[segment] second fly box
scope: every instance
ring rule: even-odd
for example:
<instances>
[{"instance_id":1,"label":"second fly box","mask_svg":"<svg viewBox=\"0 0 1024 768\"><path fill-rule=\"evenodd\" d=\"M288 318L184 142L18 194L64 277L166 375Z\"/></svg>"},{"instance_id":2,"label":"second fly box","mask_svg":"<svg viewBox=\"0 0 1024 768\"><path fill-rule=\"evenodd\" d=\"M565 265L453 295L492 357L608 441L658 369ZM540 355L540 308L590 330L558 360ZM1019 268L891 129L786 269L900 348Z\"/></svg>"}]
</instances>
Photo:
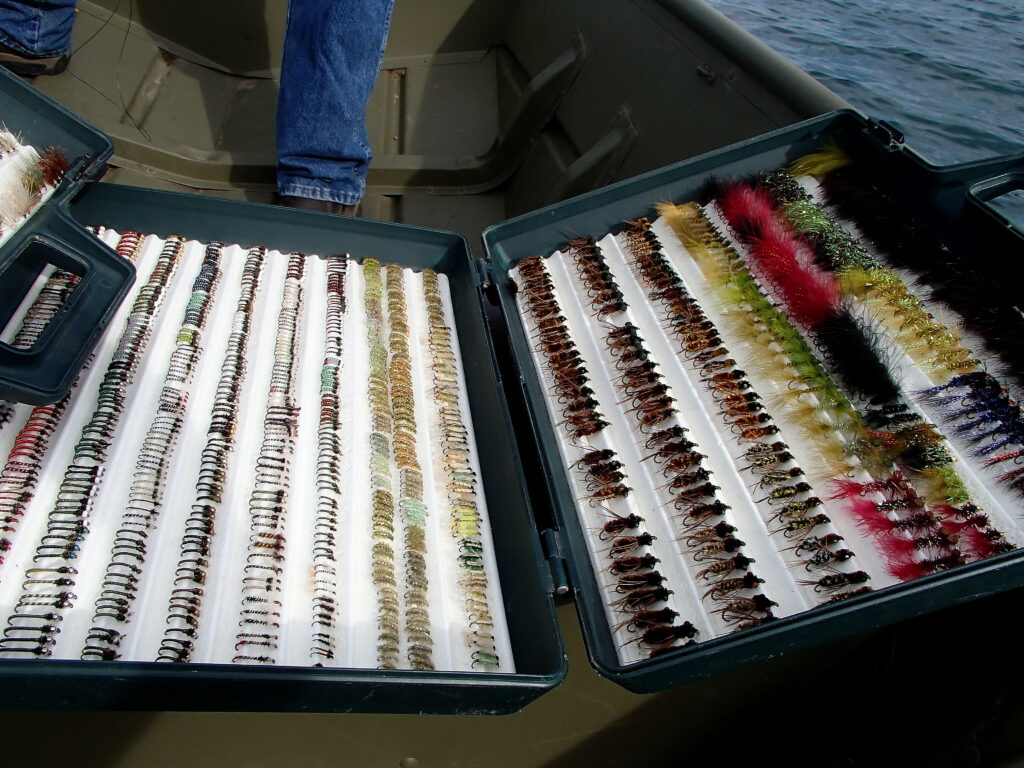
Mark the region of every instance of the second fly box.
<instances>
[{"instance_id":1,"label":"second fly box","mask_svg":"<svg viewBox=\"0 0 1024 768\"><path fill-rule=\"evenodd\" d=\"M1022 236L984 201L1021 185L1022 156L942 169L924 163L892 130L852 112L837 112L493 226L484 235L495 289L536 431L558 528L550 532L568 565L594 667L632 690L648 692L1018 586L1024 575L1020 562L1024 421L1014 395L1021 383L1019 286Z\"/></svg>"}]
</instances>

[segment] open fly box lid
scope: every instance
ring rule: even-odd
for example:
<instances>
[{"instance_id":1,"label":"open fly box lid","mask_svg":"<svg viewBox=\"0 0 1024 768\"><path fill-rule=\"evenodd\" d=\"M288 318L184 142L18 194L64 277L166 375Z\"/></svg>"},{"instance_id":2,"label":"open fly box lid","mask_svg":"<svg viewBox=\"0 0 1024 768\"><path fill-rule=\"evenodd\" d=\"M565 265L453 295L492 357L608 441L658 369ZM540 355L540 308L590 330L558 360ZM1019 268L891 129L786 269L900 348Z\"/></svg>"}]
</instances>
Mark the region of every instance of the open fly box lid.
<instances>
[{"instance_id":1,"label":"open fly box lid","mask_svg":"<svg viewBox=\"0 0 1024 768\"><path fill-rule=\"evenodd\" d=\"M0 659L0 676L4 677L9 706L85 709L237 710L390 713L493 714L516 711L563 680L568 666L554 614L551 582L527 498L508 410L492 354L479 272L464 238L457 234L278 207L108 184L92 184L74 199L68 211L75 221L122 231L135 230L165 237L175 233L204 242L219 241L249 247L258 244L287 253L348 254L355 263L369 257L417 271L428 268L446 276L467 385L466 395L479 443L480 474L493 537L493 556L501 582L514 672L386 670L332 666L243 666L221 663L163 663L136 661L21 660ZM312 345L318 341L316 333L303 333ZM357 346L359 339L346 339L345 346ZM316 404L304 409L317 414Z\"/></svg>"},{"instance_id":2,"label":"open fly box lid","mask_svg":"<svg viewBox=\"0 0 1024 768\"><path fill-rule=\"evenodd\" d=\"M35 148L40 154L51 146L66 156L69 167L51 195L7 236L0 248L0 322L5 328L44 272L55 267L75 275L76 283L67 300L30 347L13 346L6 334L0 344L0 398L40 405L58 400L66 393L135 278L132 265L84 231L67 214L67 201L87 182L101 176L114 146L108 137L7 71L0 67L0 122L23 144Z\"/></svg>"},{"instance_id":3,"label":"open fly box lid","mask_svg":"<svg viewBox=\"0 0 1024 768\"><path fill-rule=\"evenodd\" d=\"M481 274L465 239L458 234L264 205L99 183L81 186L53 215L69 240L72 229L90 243L86 226L188 239L319 255L349 254L352 271L369 256L416 272L428 268L445 277L466 383L465 395L479 442L479 474L492 532L493 560L504 593L501 607L512 661L501 670L415 671L307 664L159 663L155 661L78 659L77 655L40 658L0 657L0 674L5 690L4 706L12 708L160 710L289 711L386 713L493 714L515 712L563 680L568 666L554 612L553 585L527 498L508 409L492 351ZM117 502L100 492L90 518L117 519ZM217 532L232 531L230 518L249 519L243 500L218 519ZM107 467L103 482L130 475L133 458L123 468ZM84 550L97 536L93 529L74 566L81 575L90 554ZM73 399L89 411L96 396L78 389ZM45 142L72 144L70 135L41 133ZM37 109L35 101L13 85L28 114ZM144 605L140 598L135 614L162 610L166 602ZM301 339L313 350L323 334L304 332ZM136 385L125 409L130 412L143 398ZM298 408L316 419L320 402ZM253 358L273 361L262 342ZM92 601L81 600L74 607L92 615ZM339 396L357 405L359 398L343 391ZM63 620L62 639L68 637L70 618ZM262 290L262 294L280 293L280 284ZM172 525L165 515L156 531ZM345 348L358 346L359 339L347 339ZM161 556L161 547L153 546L152 558ZM211 595L216 585L207 582L204 588ZM240 631L232 619L229 634ZM232 323L217 321L221 331ZM156 623L163 632L163 615Z\"/></svg>"},{"instance_id":4,"label":"open fly box lid","mask_svg":"<svg viewBox=\"0 0 1024 768\"><path fill-rule=\"evenodd\" d=\"M605 238L620 231L625 221L658 217L655 207L663 203L708 202L715 182L733 179L756 180L762 172L780 168L835 141L894 204L901 205L920 225L937 234L969 268L1001 276L1018 286L1024 276L1024 235L985 202L1024 185L1024 154L942 168L929 164L904 144L897 131L851 110L834 112L544 208L488 228L483 236L498 304L508 326L511 345L546 471L545 478L558 529L550 532L567 564L593 666L631 691L652 692L817 644L849 636L1024 584L1024 550L1019 549L902 583L891 583L865 594L799 611L735 634L727 632L666 654L622 662L622 636L609 631L607 585L600 586L593 551L587 551L587 528L604 522L599 510L576 512L580 486L569 483L563 457L567 443L559 441L557 418L544 404L552 395L538 379L536 332L526 327L518 262L529 257L547 257L562 248L568 285L576 279L566 243L591 236L605 250ZM1006 509L1018 548L1023 505L1012 495ZM677 403L683 424L691 416ZM673 237L659 229L662 244ZM601 325L593 315L582 324ZM627 270L614 274L620 285ZM816 489L824 499L828 488Z\"/></svg>"}]
</instances>

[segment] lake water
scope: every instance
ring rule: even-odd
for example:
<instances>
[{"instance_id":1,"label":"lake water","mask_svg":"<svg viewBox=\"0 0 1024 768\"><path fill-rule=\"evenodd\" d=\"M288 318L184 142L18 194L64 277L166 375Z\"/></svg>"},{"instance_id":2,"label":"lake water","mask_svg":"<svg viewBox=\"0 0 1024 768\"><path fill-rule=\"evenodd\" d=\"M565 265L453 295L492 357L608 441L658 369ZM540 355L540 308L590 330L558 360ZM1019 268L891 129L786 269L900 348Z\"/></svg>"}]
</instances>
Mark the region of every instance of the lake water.
<instances>
[{"instance_id":1,"label":"lake water","mask_svg":"<svg viewBox=\"0 0 1024 768\"><path fill-rule=\"evenodd\" d=\"M922 2L867 0L709 0L711 4L871 117L887 120L905 133L909 144L931 161L944 164L1024 150L1024 0L929 0Z\"/></svg>"},{"instance_id":2,"label":"lake water","mask_svg":"<svg viewBox=\"0 0 1024 768\"><path fill-rule=\"evenodd\" d=\"M1024 151L1024 0L859 0L709 0L710 4L761 39L870 117L889 121L906 135L907 143L932 163L949 164ZM1024 231L1024 191L1017 190L990 203Z\"/></svg>"}]
</instances>

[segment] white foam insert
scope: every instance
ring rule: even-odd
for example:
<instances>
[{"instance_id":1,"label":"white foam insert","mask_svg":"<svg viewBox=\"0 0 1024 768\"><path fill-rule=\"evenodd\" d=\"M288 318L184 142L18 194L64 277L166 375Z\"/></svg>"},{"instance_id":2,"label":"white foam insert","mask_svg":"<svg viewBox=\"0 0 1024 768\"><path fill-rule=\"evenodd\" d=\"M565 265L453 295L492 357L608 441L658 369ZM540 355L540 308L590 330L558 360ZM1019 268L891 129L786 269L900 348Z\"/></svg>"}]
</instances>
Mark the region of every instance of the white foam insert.
<instances>
[{"instance_id":1,"label":"white foam insert","mask_svg":"<svg viewBox=\"0 0 1024 768\"><path fill-rule=\"evenodd\" d=\"M227 663L239 652L272 656L278 665L307 666L319 661L335 667L376 667L376 602L370 576L370 512L368 482L368 410L364 402L368 369L362 271L353 261L348 264L339 390L342 449L337 571L339 583L335 659L310 658L312 626L312 532L317 500L315 476L320 395L326 289L326 261L307 256L293 389L300 409L289 474L278 648L235 651L244 564L250 535L249 501L262 437L274 343L287 255L272 251L266 255L255 299L234 441L228 460L228 477L215 521L194 662ZM117 627L124 635L119 651L123 660L155 661L163 634L185 521L191 510L217 384L239 296L246 249L226 245L201 340L201 354L193 370L185 422L167 458L162 506L147 539L148 553L129 621ZM76 563L75 603L64 614L53 656L77 660L90 625L112 545L126 504L139 449L155 413L168 362L206 245L190 240L171 279L127 397ZM427 519L429 593L435 667L442 671L470 670L466 621L457 584L459 573L443 487L435 459L438 449L429 432L432 408L429 348L425 347L426 321L420 274L404 269L414 366L419 452L430 510ZM50 443L33 498L0 572L0 611L6 619L15 606L74 447L95 407L96 389L116 347L134 298L134 292L121 306L79 380L66 414ZM501 672L515 671L482 485L479 503L485 570ZM155 264L164 242L149 236L137 260L137 291ZM478 446L472 432L461 357L453 334L460 379L460 409L469 430L474 467L479 477ZM0 435L0 444L7 453L31 409L23 405ZM446 321L456 329L446 277L438 275ZM401 527L396 524L396 563L401 566ZM117 234L109 230L101 234L106 243L116 245Z\"/></svg>"},{"instance_id":2,"label":"white foam insert","mask_svg":"<svg viewBox=\"0 0 1024 768\"><path fill-rule=\"evenodd\" d=\"M607 597L604 610L622 663L629 664L648 655L633 640L636 636L618 627L629 617L611 605L616 596L609 586L615 581L609 570L608 543L600 538L601 512L590 500L583 471L572 466L587 450L611 447L624 465L625 483L633 490L626 496L603 503L615 515L639 514L645 520L639 529L623 532L631 535L645 530L658 538L646 549L661 560L655 567L667 577L665 585L674 591L667 604L681 614L677 622L690 621L701 631L696 640L706 640L735 630L735 625L724 622L716 611L722 604L701 597L712 586L696 575L712 561L697 562L685 550L686 533L672 505L664 476L651 461L643 461L645 436L640 430L623 393L612 381L617 375L603 335L609 329L595 317L571 257L560 252L543 261L555 287L554 293L581 357L601 413L610 426L576 444L563 426L556 428L560 457L576 501L576 508L594 572ZM711 473L710 482L720 487L716 496L732 508L722 517L711 518L709 525L723 519L738 527L735 536L745 542L742 552L756 561L749 569L766 581L756 590L745 590L736 596L748 596L759 590L780 604L771 611L778 616L800 613L828 598L799 581L822 576L822 571L809 572L791 549L799 540L784 537L771 517L779 507L760 500L768 493L755 487L759 475L740 469L747 446L730 432L715 400L690 365L680 356L678 344L665 329L663 319L634 277L623 245L609 234L597 244L629 307L606 318L607 325L634 324L676 401L678 415L658 428L677 422L688 428L687 436L707 458L702 463ZM677 272L712 320L721 320L711 309L716 302L708 294L706 282L665 229L659 226L658 233ZM551 393L555 384L539 346L532 351L535 368ZM533 339L538 331L520 290L518 297L527 334ZM767 440L786 439L800 461L799 438L791 438L791 430L774 418L782 431ZM546 398L551 423L558 425L564 420L555 397ZM854 558L839 568L847 573L867 566ZM718 326L731 354L739 344L728 340L724 327ZM832 513L827 502L808 514ZM814 488L823 499L827 490ZM816 536L829 530L824 527L815 531ZM521 281L516 268L510 274Z\"/></svg>"}]
</instances>

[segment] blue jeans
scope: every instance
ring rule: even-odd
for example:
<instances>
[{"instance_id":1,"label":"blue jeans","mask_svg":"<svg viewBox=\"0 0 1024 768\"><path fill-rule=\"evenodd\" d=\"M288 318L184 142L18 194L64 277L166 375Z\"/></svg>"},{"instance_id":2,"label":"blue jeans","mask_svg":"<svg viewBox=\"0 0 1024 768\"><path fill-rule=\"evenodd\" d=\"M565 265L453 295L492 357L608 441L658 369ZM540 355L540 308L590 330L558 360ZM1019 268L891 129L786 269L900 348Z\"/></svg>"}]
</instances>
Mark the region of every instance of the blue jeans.
<instances>
[{"instance_id":1,"label":"blue jeans","mask_svg":"<svg viewBox=\"0 0 1024 768\"><path fill-rule=\"evenodd\" d=\"M290 0L289 5L277 111L278 194L303 197L350 205L357 204L364 194L366 176L372 155L365 123L365 110L383 58L394 0Z\"/></svg>"},{"instance_id":2,"label":"blue jeans","mask_svg":"<svg viewBox=\"0 0 1024 768\"><path fill-rule=\"evenodd\" d=\"M358 203L364 194L366 176L372 155L365 125L365 110L377 76L387 39L394 0L293 0L289 1L277 114L278 194L310 198L350 205ZM0 41L22 53L39 56L53 56L69 52L75 0L0 0Z\"/></svg>"},{"instance_id":3,"label":"blue jeans","mask_svg":"<svg viewBox=\"0 0 1024 768\"><path fill-rule=\"evenodd\" d=\"M74 18L75 0L0 0L0 42L23 54L39 57L57 56L70 52L71 34Z\"/></svg>"}]
</instances>

